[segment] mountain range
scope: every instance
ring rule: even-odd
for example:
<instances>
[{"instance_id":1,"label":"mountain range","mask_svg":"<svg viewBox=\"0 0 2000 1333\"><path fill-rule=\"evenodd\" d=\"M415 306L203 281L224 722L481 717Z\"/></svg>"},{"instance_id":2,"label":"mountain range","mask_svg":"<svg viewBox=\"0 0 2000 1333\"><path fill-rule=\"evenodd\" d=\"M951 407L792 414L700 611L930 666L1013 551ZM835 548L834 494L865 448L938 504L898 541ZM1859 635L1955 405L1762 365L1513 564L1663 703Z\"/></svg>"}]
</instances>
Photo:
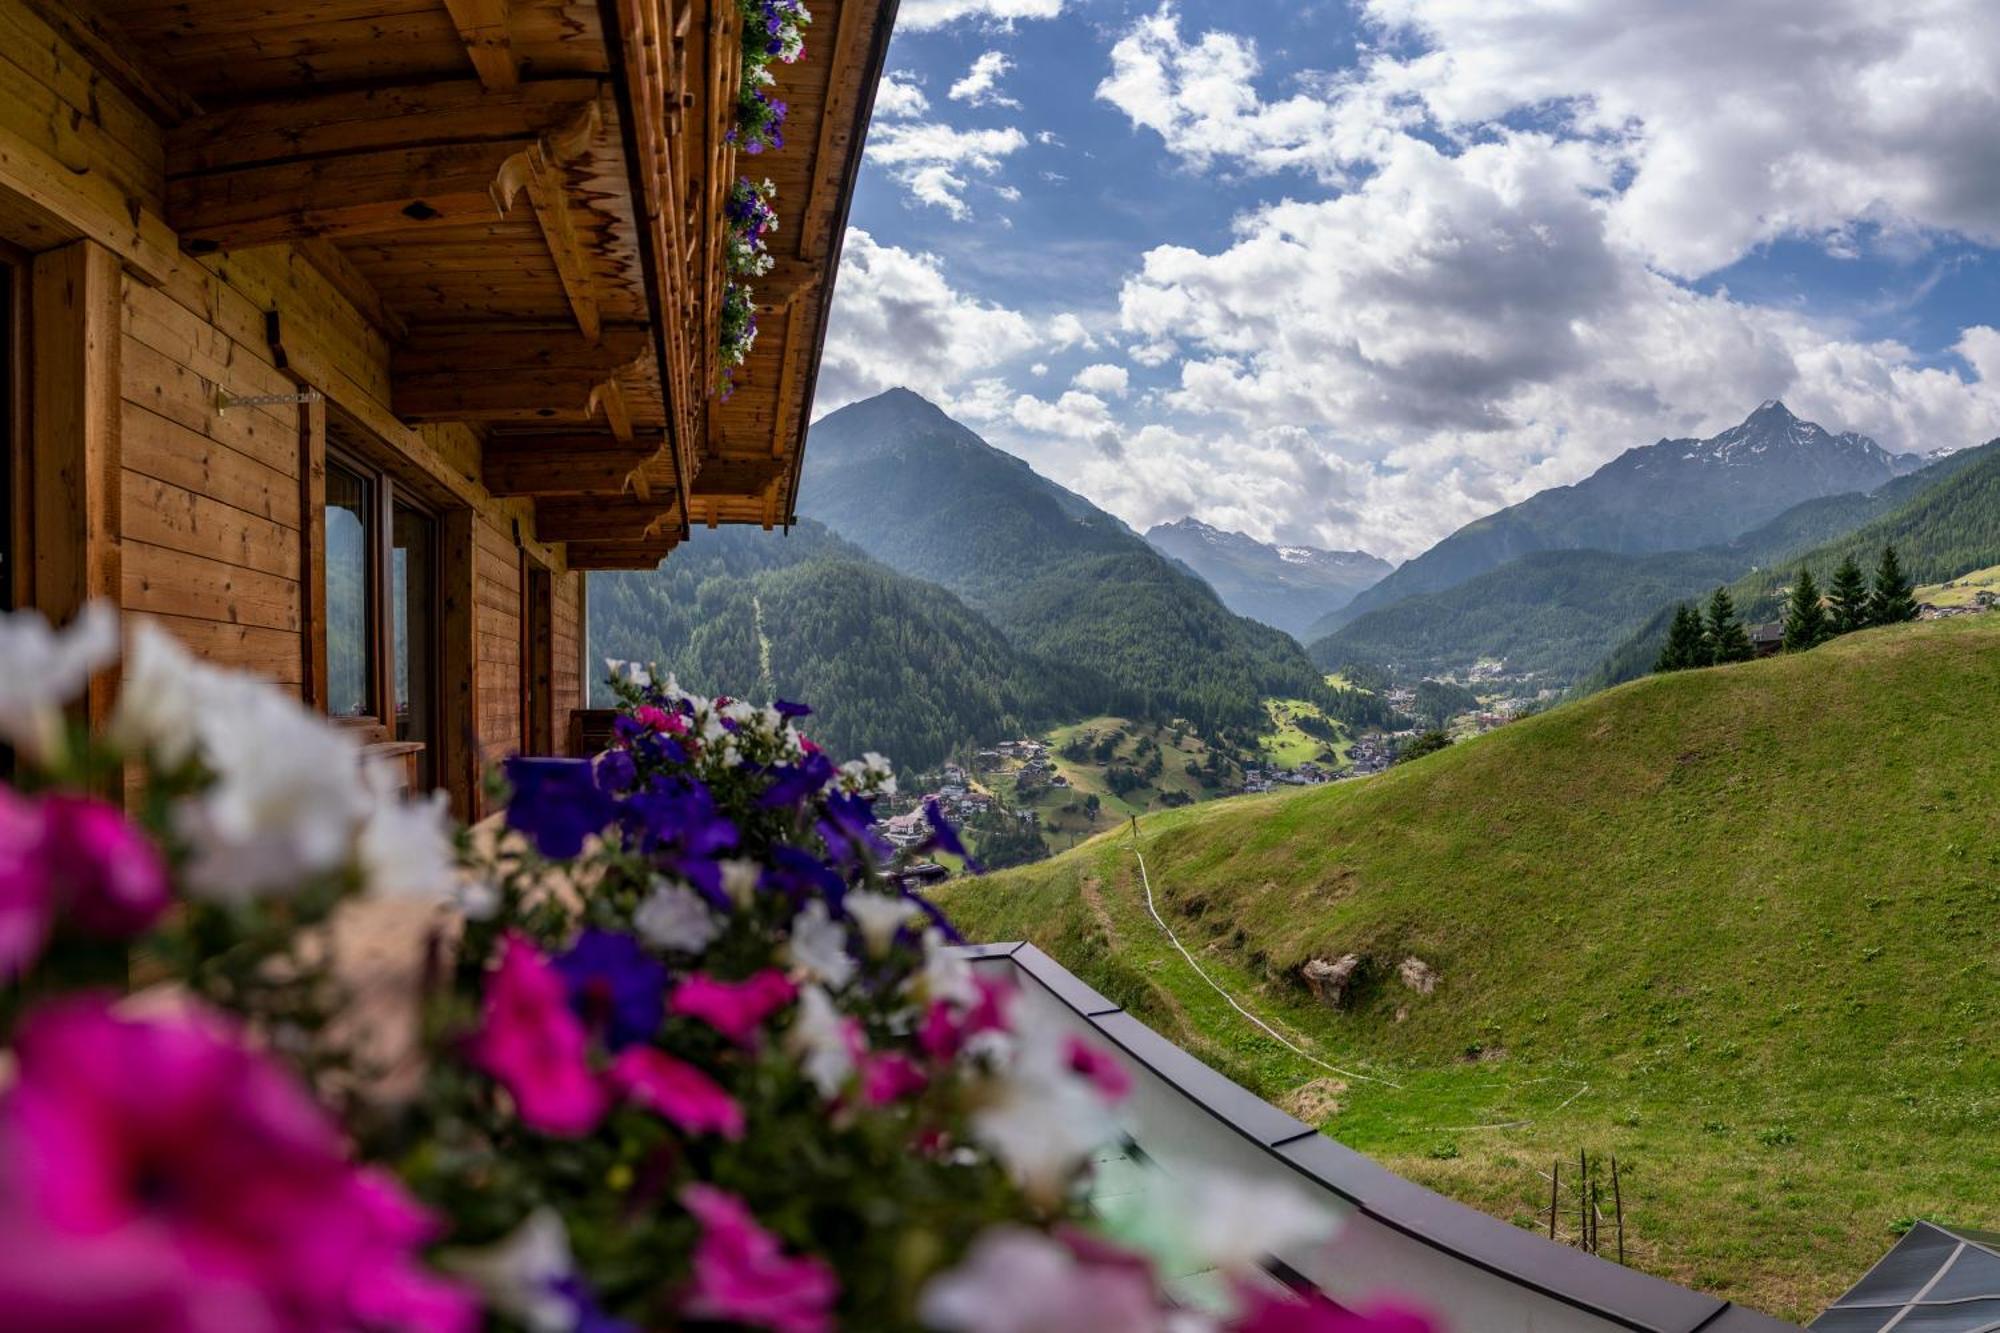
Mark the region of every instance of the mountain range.
<instances>
[{"instance_id":1,"label":"mountain range","mask_svg":"<svg viewBox=\"0 0 2000 1333\"><path fill-rule=\"evenodd\" d=\"M1174 522L1157 525L1144 533L1147 543L1204 579L1232 611L1301 637L1321 618L1344 607L1358 594L1391 572L1391 564L1364 551L1335 551L1300 545L1277 545L1261 542L1241 532L1221 530L1190 516Z\"/></svg>"},{"instance_id":2,"label":"mountain range","mask_svg":"<svg viewBox=\"0 0 2000 1333\"><path fill-rule=\"evenodd\" d=\"M1097 713L1150 718L1184 717L1210 738L1262 728L1265 697L1312 699L1342 715L1380 714L1379 702L1328 687L1300 644L1284 632L1233 613L1206 583L1171 562L1119 520L993 446L915 393L898 388L842 408L810 428L799 509L890 568L947 588L991 622L1020 650L1077 672L1071 699L1077 718Z\"/></svg>"},{"instance_id":3,"label":"mountain range","mask_svg":"<svg viewBox=\"0 0 2000 1333\"><path fill-rule=\"evenodd\" d=\"M1766 401L1738 425L1707 439L1666 439L1624 452L1581 482L1540 492L1527 500L1466 525L1311 627L1308 638L1323 637L1371 611L1410 596L1452 588L1519 557L1544 550L1587 549L1625 554L1688 550L1725 543L1803 502L1831 495L1869 492L1927 463L1916 454L1891 454L1873 440L1852 432L1837 434L1794 416L1781 401Z\"/></svg>"}]
</instances>

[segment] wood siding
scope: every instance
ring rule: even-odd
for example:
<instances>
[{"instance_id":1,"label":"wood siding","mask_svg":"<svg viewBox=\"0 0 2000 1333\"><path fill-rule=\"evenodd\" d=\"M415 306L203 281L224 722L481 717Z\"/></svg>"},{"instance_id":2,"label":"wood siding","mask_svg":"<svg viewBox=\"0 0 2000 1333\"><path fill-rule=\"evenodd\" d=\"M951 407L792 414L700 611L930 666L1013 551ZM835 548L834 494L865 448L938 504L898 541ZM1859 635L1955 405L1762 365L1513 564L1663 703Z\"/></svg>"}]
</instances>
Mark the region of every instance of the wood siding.
<instances>
[{"instance_id":1,"label":"wood siding","mask_svg":"<svg viewBox=\"0 0 2000 1333\"><path fill-rule=\"evenodd\" d=\"M580 704L575 665L583 579L568 570L561 550L537 541L531 504L492 498L478 483L480 440L462 425L410 429L391 416L390 339L342 290L325 257L286 245L192 257L158 223L164 189L164 131L20 0L0 0L0 238L35 254L31 359L35 407L30 483L38 499L31 554L47 577L34 598L61 618L95 594L154 618L206 660L259 673L305 696L324 667L311 630L319 580L315 527L327 445L323 407L221 405L221 396L288 395L316 388L372 432L386 470L443 514L469 514L474 595L463 654L468 680L444 682L446 711L467 685L476 758L488 765L513 752L520 739L520 541L553 573L557 716Z\"/></svg>"}]
</instances>

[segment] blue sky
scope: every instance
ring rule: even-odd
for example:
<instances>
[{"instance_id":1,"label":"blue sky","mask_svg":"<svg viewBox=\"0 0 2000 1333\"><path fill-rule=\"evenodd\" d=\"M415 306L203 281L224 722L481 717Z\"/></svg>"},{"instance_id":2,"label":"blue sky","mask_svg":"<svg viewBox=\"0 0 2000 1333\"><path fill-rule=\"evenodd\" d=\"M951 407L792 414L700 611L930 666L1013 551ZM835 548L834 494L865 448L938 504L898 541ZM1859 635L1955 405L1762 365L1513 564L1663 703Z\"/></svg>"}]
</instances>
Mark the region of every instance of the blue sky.
<instances>
[{"instance_id":1,"label":"blue sky","mask_svg":"<svg viewBox=\"0 0 2000 1333\"><path fill-rule=\"evenodd\" d=\"M1624 448L1666 435L1712 433L1777 395L1832 428L1865 430L1893 448L1962 447L2000 432L2000 147L2000 8L1980 0L1921 0L1887 18L1859 0L1314 0L1285 5L1234 0L905 0L850 229L817 413L896 383L919 389L995 442L1141 527L1190 513L1263 538L1408 555L1480 513L1581 476Z\"/></svg>"}]
</instances>

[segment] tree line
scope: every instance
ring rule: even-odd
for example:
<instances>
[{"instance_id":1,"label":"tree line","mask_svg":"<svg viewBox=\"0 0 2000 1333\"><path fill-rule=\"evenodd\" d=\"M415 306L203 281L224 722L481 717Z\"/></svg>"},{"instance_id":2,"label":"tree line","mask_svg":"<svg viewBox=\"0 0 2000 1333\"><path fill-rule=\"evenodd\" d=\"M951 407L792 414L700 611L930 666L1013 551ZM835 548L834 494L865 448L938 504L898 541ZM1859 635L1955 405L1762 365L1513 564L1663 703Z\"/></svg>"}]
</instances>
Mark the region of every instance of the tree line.
<instances>
[{"instance_id":1,"label":"tree line","mask_svg":"<svg viewBox=\"0 0 2000 1333\"><path fill-rule=\"evenodd\" d=\"M1782 650L1788 652L1805 652L1832 638L1866 628L1910 621L1919 613L1912 584L1893 545L1884 546L1871 583L1852 554L1845 556L1833 573L1824 593L1809 567L1800 567L1786 602L1782 626ZM1654 671L1667 672L1748 661L1756 652L1726 587L1717 587L1704 608L1684 601L1677 607Z\"/></svg>"}]
</instances>

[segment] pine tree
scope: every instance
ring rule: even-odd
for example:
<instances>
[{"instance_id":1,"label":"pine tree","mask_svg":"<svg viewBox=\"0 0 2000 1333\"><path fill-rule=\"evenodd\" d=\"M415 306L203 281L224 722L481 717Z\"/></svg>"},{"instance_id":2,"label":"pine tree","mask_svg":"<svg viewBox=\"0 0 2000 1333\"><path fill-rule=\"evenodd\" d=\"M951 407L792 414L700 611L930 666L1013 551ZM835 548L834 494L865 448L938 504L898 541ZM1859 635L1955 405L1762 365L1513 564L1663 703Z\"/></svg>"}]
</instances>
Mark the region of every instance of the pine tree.
<instances>
[{"instance_id":1,"label":"pine tree","mask_svg":"<svg viewBox=\"0 0 2000 1333\"><path fill-rule=\"evenodd\" d=\"M1851 554L1844 558L1836 570L1828 591L1828 601L1830 609L1830 633L1836 635L1844 634L1868 627L1871 623L1871 601L1865 577Z\"/></svg>"},{"instance_id":2,"label":"pine tree","mask_svg":"<svg viewBox=\"0 0 2000 1333\"><path fill-rule=\"evenodd\" d=\"M1742 623L1738 620L1733 601L1726 588L1718 586L1708 604L1706 630L1713 662L1719 665L1747 661L1754 657L1754 648Z\"/></svg>"},{"instance_id":3,"label":"pine tree","mask_svg":"<svg viewBox=\"0 0 2000 1333\"><path fill-rule=\"evenodd\" d=\"M1913 595L1913 585L1904 573L1894 547L1885 545L1875 576L1873 588L1868 600L1868 623L1876 625L1896 624L1915 619L1919 609Z\"/></svg>"},{"instance_id":4,"label":"pine tree","mask_svg":"<svg viewBox=\"0 0 2000 1333\"><path fill-rule=\"evenodd\" d=\"M1801 569L1792 591L1784 619L1783 647L1786 652L1807 651L1830 637L1826 611L1822 605L1818 586L1808 569Z\"/></svg>"},{"instance_id":5,"label":"pine tree","mask_svg":"<svg viewBox=\"0 0 2000 1333\"><path fill-rule=\"evenodd\" d=\"M1709 660L1707 647L1703 640L1703 626L1700 614L1689 604L1683 603L1677 607L1667 638L1655 667L1656 672L1678 671L1707 665Z\"/></svg>"}]
</instances>

